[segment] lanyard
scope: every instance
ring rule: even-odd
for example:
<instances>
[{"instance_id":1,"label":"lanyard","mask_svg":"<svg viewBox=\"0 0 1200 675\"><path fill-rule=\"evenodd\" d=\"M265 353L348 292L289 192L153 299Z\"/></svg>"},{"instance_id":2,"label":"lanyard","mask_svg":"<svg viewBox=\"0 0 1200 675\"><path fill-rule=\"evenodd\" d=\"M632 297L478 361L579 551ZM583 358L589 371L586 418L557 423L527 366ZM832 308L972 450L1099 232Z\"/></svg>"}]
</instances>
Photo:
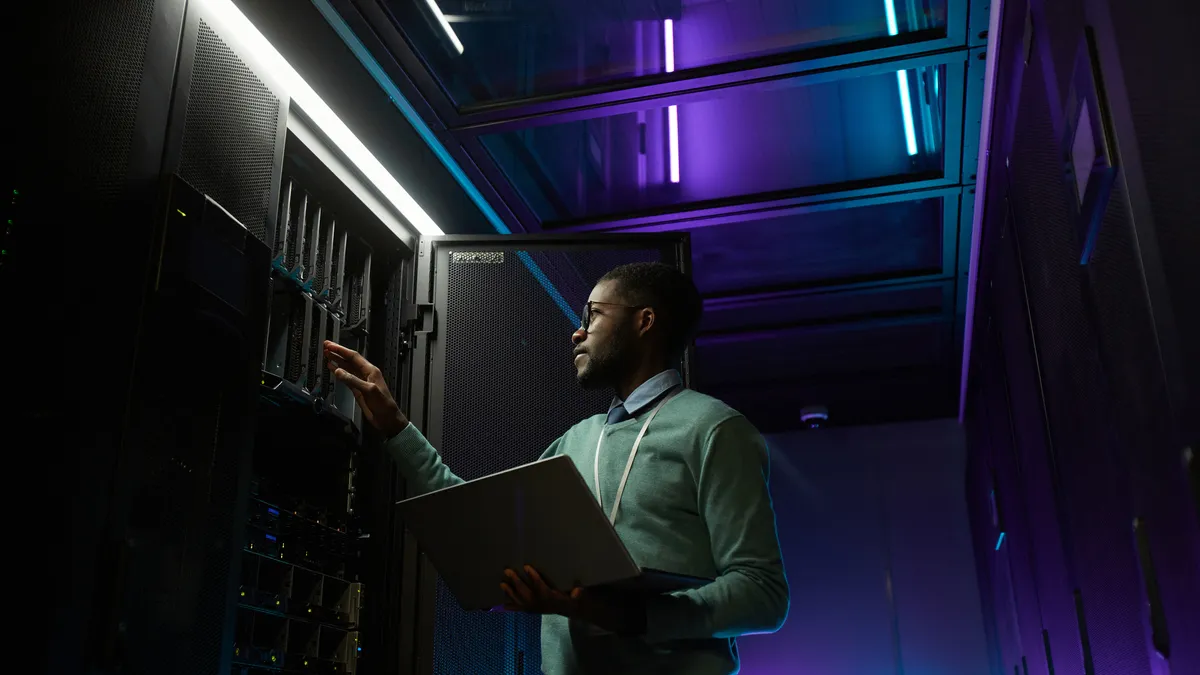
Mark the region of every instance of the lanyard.
<instances>
[{"instance_id":1,"label":"lanyard","mask_svg":"<svg viewBox=\"0 0 1200 675\"><path fill-rule=\"evenodd\" d=\"M617 515L620 503L637 451L650 423L667 402L679 392L676 390L665 397L652 411L643 424L630 452L616 495L609 518L611 523L615 525ZM602 428L597 444L594 461L594 476L597 498L602 508L603 508L599 475L599 459L606 426Z\"/></svg>"}]
</instances>

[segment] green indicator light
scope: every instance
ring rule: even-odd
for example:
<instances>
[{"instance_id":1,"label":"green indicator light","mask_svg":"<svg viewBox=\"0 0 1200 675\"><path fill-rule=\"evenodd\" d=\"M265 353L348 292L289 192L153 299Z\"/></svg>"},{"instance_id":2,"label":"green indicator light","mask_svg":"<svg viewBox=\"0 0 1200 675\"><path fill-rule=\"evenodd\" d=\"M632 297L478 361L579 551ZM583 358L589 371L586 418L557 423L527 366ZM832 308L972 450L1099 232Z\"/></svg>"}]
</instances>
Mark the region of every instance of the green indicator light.
<instances>
[{"instance_id":1,"label":"green indicator light","mask_svg":"<svg viewBox=\"0 0 1200 675\"><path fill-rule=\"evenodd\" d=\"M177 209L177 212L182 216L186 217L188 215L179 209Z\"/></svg>"},{"instance_id":2,"label":"green indicator light","mask_svg":"<svg viewBox=\"0 0 1200 675\"><path fill-rule=\"evenodd\" d=\"M15 197L16 196L20 194L18 190L17 189L13 189L12 193Z\"/></svg>"}]
</instances>

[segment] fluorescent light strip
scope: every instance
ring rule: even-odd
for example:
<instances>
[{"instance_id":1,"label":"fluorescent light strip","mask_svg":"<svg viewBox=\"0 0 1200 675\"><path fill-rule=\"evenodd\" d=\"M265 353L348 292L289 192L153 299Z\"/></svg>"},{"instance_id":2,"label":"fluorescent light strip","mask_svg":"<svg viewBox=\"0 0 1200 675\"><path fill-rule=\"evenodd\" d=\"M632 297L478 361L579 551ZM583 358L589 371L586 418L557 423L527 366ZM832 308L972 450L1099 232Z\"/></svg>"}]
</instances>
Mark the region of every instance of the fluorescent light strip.
<instances>
[{"instance_id":1,"label":"fluorescent light strip","mask_svg":"<svg viewBox=\"0 0 1200 675\"><path fill-rule=\"evenodd\" d=\"M674 72L675 68L674 55L674 42L673 19L665 19L664 24L665 58L666 68L666 72Z\"/></svg>"},{"instance_id":2,"label":"fluorescent light strip","mask_svg":"<svg viewBox=\"0 0 1200 675\"><path fill-rule=\"evenodd\" d=\"M430 217L340 119L230 0L201 0L209 10L208 16L217 23L223 37L234 40L281 85L291 99L329 140L399 212L421 235L440 235L444 233ZM395 232L400 236L407 236L407 232Z\"/></svg>"},{"instance_id":3,"label":"fluorescent light strip","mask_svg":"<svg viewBox=\"0 0 1200 675\"><path fill-rule=\"evenodd\" d=\"M669 160L670 180L671 183L680 183L679 145L678 128L678 114L676 105L671 105L668 109Z\"/></svg>"},{"instance_id":4,"label":"fluorescent light strip","mask_svg":"<svg viewBox=\"0 0 1200 675\"><path fill-rule=\"evenodd\" d=\"M907 151L910 156L917 155L917 148L915 130L908 82L907 71L897 71L897 78L902 110ZM898 35L898 27L895 9L894 0L885 0L885 8L888 33L891 37Z\"/></svg>"},{"instance_id":5,"label":"fluorescent light strip","mask_svg":"<svg viewBox=\"0 0 1200 675\"><path fill-rule=\"evenodd\" d=\"M914 123L911 104L908 78L907 71L901 70L896 72L901 103L907 149L908 154L912 156L917 154L917 147Z\"/></svg>"},{"instance_id":6,"label":"fluorescent light strip","mask_svg":"<svg viewBox=\"0 0 1200 675\"><path fill-rule=\"evenodd\" d=\"M670 105L668 109L669 168L670 183L680 183L679 151L678 122L678 111L676 105ZM675 72L673 19L665 19L664 26L665 61L666 72Z\"/></svg>"},{"instance_id":7,"label":"fluorescent light strip","mask_svg":"<svg viewBox=\"0 0 1200 675\"><path fill-rule=\"evenodd\" d=\"M457 51L460 55L464 53L464 47L449 22L436 3L436 0L426 0L426 2L435 15L439 23Z\"/></svg>"}]
</instances>

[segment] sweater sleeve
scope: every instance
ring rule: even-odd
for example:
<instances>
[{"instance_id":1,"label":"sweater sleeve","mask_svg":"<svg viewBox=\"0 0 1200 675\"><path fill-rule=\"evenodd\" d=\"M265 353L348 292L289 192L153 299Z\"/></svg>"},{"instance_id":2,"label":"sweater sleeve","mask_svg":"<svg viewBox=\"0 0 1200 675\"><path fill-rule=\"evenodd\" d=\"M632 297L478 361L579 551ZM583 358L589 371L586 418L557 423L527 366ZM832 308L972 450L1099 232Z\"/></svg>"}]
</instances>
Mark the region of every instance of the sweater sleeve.
<instances>
[{"instance_id":1,"label":"sweater sleeve","mask_svg":"<svg viewBox=\"0 0 1200 675\"><path fill-rule=\"evenodd\" d=\"M452 472L442 461L438 452L415 426L410 423L405 429L385 442L385 449L397 462L410 490L409 496L416 496L463 483L464 480ZM542 455L542 459L555 456L563 439L559 438L552 443Z\"/></svg>"},{"instance_id":2,"label":"sweater sleeve","mask_svg":"<svg viewBox=\"0 0 1200 675\"><path fill-rule=\"evenodd\" d=\"M768 486L769 462L767 446L762 436L744 417L738 416L722 422L710 434L703 453L698 488L698 505L708 530L718 577L711 583L696 589L657 596L648 600L646 608L647 627L646 640L652 643L680 639L729 638L747 634L776 632L783 624L789 609L789 595L776 528L775 517Z\"/></svg>"}]
</instances>

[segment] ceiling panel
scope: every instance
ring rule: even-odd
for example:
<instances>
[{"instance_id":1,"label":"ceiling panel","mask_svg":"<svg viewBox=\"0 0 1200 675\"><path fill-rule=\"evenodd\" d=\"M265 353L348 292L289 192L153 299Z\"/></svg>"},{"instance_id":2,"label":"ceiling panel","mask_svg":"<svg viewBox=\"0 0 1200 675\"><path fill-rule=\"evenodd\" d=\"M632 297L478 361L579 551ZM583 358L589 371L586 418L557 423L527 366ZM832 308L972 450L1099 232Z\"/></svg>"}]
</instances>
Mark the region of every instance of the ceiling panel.
<instances>
[{"instance_id":1,"label":"ceiling panel","mask_svg":"<svg viewBox=\"0 0 1200 675\"><path fill-rule=\"evenodd\" d=\"M861 319L908 316L928 316L949 313L954 291L954 280L887 287L854 288L830 292L812 293L785 292L707 301L701 327L702 335L801 325L817 325Z\"/></svg>"},{"instance_id":2,"label":"ceiling panel","mask_svg":"<svg viewBox=\"0 0 1200 675\"><path fill-rule=\"evenodd\" d=\"M821 327L748 332L737 335L699 337L696 343L696 378L701 388L760 381L767 372L772 379L802 379L825 374L866 372L903 367L924 367L940 365L946 361L946 350L952 335L952 322L941 318L868 322Z\"/></svg>"},{"instance_id":3,"label":"ceiling panel","mask_svg":"<svg viewBox=\"0 0 1200 675\"><path fill-rule=\"evenodd\" d=\"M947 0L810 0L802 3L791 0L595 0L580 2L554 0L384 0L451 99L459 106L527 98L653 75L781 55L800 50L847 44L915 32L945 33L947 17Z\"/></svg>"},{"instance_id":4,"label":"ceiling panel","mask_svg":"<svg viewBox=\"0 0 1200 675\"><path fill-rule=\"evenodd\" d=\"M872 180L914 178L940 173L944 165L944 122L945 64L803 85L797 80L716 91L704 98L671 105L658 104L641 110L481 136L485 147L541 222L548 224L667 207Z\"/></svg>"},{"instance_id":5,"label":"ceiling panel","mask_svg":"<svg viewBox=\"0 0 1200 675\"><path fill-rule=\"evenodd\" d=\"M942 268L943 205L941 196L925 199L802 214L697 229L691 232L695 280L702 293L709 296L765 287L806 286L844 282L856 279L913 276L940 272Z\"/></svg>"}]
</instances>

